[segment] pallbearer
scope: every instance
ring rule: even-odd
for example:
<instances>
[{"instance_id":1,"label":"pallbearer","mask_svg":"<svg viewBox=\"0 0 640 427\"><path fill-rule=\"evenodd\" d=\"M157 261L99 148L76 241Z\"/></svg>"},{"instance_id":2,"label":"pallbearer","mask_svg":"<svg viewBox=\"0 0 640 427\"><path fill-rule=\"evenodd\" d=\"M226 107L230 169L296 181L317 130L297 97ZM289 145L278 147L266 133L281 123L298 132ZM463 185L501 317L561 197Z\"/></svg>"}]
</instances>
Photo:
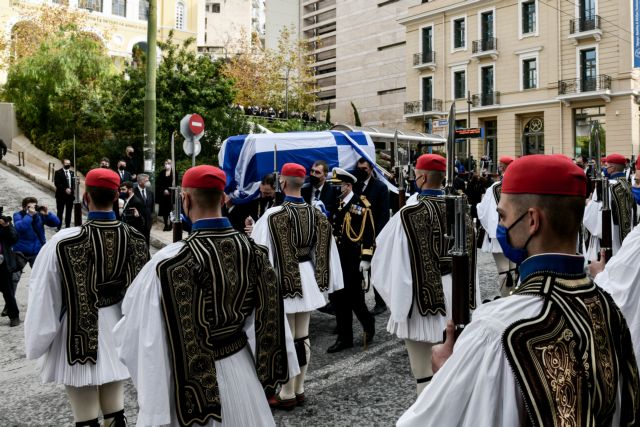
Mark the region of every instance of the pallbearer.
<instances>
[{"instance_id":1,"label":"pallbearer","mask_svg":"<svg viewBox=\"0 0 640 427\"><path fill-rule=\"evenodd\" d=\"M286 325L279 288L265 248L255 244L243 233L236 232L221 214L225 173L215 167L202 165L188 169L183 178L183 212L193 223L191 234L186 239L172 244L157 253L141 272L128 291L123 304L124 317L115 328L120 357L128 367L137 390L139 409L137 426L163 425L227 425L232 426L275 425L263 388L271 389L288 377L286 341ZM293 367L298 366L290 336Z\"/></svg>"},{"instance_id":2,"label":"pallbearer","mask_svg":"<svg viewBox=\"0 0 640 427\"><path fill-rule=\"evenodd\" d=\"M99 426L98 415L102 412L105 426L124 426L124 380L130 377L127 369L118 359L112 330L121 317L121 303L127 288L150 257L143 235L128 225L116 220L112 205L119 197L120 178L117 173L108 169L94 169L87 174L85 200L89 207L88 221L81 226L61 230L42 248L34 265L29 287L29 301L25 324L25 344L27 358L34 359L42 356L42 381L65 385L70 400L76 426Z\"/></svg>"},{"instance_id":3,"label":"pallbearer","mask_svg":"<svg viewBox=\"0 0 640 427\"><path fill-rule=\"evenodd\" d=\"M400 210L383 229L377 239L377 248L372 261L372 282L391 310L387 330L405 341L413 374L417 384L418 396L433 376L430 358L433 344L441 341L447 319L451 319L452 297L452 260L449 250L454 243L444 237L448 232L446 228L445 202L442 184L445 177L446 159L436 154L426 154L419 157L416 164L416 185L420 192L418 197ZM469 232L469 253L475 253L473 234ZM477 304L480 299L479 290L475 286L470 292ZM471 274L475 274L473 263L470 264Z\"/></svg>"},{"instance_id":4,"label":"pallbearer","mask_svg":"<svg viewBox=\"0 0 640 427\"><path fill-rule=\"evenodd\" d=\"M502 178L509 165L514 161L513 157L507 156L502 156L499 158L498 169L501 179L492 184L486 191L481 201L477 206L478 219L485 230L485 235L482 247L483 252L491 252L493 256L497 269L499 277L500 292L502 296L507 296L513 289L514 283L514 279L512 275L515 271L516 265L512 262L503 254L502 249L496 237L496 229L499 219L496 209L499 202L502 186Z\"/></svg>"},{"instance_id":5,"label":"pallbearer","mask_svg":"<svg viewBox=\"0 0 640 427\"><path fill-rule=\"evenodd\" d=\"M633 207L635 203L630 184L625 177L624 169L626 162L625 157L619 154L611 154L604 159L609 181L609 198L611 210L612 232L612 255L616 254L621 246L622 242L633 227ZM587 260L597 260L600 249L600 238L602 238L602 221L601 212L602 202L598 199L598 195L595 190L586 208L584 215L584 226L590 232L591 237L586 255Z\"/></svg>"},{"instance_id":6,"label":"pallbearer","mask_svg":"<svg viewBox=\"0 0 640 427\"><path fill-rule=\"evenodd\" d=\"M512 295L480 306L474 313L472 321L459 336L453 349L453 324L447 327L447 342L433 348L434 378L415 403L398 421L399 426L423 426L427 425L488 427L529 425L538 426L572 425L577 426L637 425L640 419L640 390L637 367L627 323L614 301L585 275L583 257L575 255L575 244L583 216L586 176L581 169L559 156L529 155L514 161L505 173L498 210L500 217L497 235L506 257L520 265L521 282Z\"/></svg>"},{"instance_id":7,"label":"pallbearer","mask_svg":"<svg viewBox=\"0 0 640 427\"><path fill-rule=\"evenodd\" d=\"M288 163L283 166L278 178L280 187L285 196L283 204L269 209L256 223L251 236L257 243L267 246L271 262L275 268L289 326L295 341L297 356L300 366L300 374L296 376L290 375L290 379L270 401L272 407L283 409L292 409L305 401L304 380L311 354L311 343L309 337L310 312L324 306L328 301L328 294L343 288L342 270L336 245L333 239L331 226L326 216L318 209L306 203L300 193L307 172L300 164Z\"/></svg>"}]
</instances>

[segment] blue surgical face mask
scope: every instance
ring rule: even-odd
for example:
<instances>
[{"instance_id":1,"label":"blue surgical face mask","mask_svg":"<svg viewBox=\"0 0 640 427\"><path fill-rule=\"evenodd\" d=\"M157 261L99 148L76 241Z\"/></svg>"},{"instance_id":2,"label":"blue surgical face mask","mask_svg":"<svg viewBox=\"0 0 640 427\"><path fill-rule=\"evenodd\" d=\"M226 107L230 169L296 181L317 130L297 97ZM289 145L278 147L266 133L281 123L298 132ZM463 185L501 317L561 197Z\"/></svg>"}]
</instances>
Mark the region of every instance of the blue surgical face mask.
<instances>
[{"instance_id":1,"label":"blue surgical face mask","mask_svg":"<svg viewBox=\"0 0 640 427\"><path fill-rule=\"evenodd\" d=\"M496 231L496 237L502 249L505 256L511 261L518 265L522 263L528 256L526 248L529 242L533 236L529 236L523 248L514 248L509 242L508 232L519 222L526 216L528 212L525 212L514 222L508 228L503 225L498 224Z\"/></svg>"},{"instance_id":2,"label":"blue surgical face mask","mask_svg":"<svg viewBox=\"0 0 640 427\"><path fill-rule=\"evenodd\" d=\"M631 189L635 200L637 204L640 204L640 187L632 187Z\"/></svg>"},{"instance_id":3,"label":"blue surgical face mask","mask_svg":"<svg viewBox=\"0 0 640 427\"><path fill-rule=\"evenodd\" d=\"M604 176L605 177L609 177L610 175L607 168L606 167L602 167L602 172Z\"/></svg>"},{"instance_id":4,"label":"blue surgical face mask","mask_svg":"<svg viewBox=\"0 0 640 427\"><path fill-rule=\"evenodd\" d=\"M120 199L126 200L126 199L128 195L128 193L126 192L120 192L119 195Z\"/></svg>"}]
</instances>

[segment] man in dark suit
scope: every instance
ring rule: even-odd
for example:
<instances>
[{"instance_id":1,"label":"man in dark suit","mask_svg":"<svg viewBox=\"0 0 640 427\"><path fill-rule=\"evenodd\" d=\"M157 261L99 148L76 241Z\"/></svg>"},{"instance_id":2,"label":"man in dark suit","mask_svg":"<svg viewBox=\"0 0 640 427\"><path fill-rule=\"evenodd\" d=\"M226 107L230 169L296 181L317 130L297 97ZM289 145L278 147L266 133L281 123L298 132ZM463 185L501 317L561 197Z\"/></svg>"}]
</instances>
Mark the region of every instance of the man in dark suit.
<instances>
[{"instance_id":1,"label":"man in dark suit","mask_svg":"<svg viewBox=\"0 0 640 427\"><path fill-rule=\"evenodd\" d=\"M135 195L139 197L143 201L144 207L142 214L145 221L144 235L148 246L149 244L150 236L150 232L152 225L152 216L154 212L155 205L154 194L149 187L147 189L147 183L149 182L149 178L147 174L137 174L137 184L135 187Z\"/></svg>"},{"instance_id":2,"label":"man in dark suit","mask_svg":"<svg viewBox=\"0 0 640 427\"><path fill-rule=\"evenodd\" d=\"M124 160L120 160L119 162L118 160L118 170L116 171L120 177L120 183L122 184L126 182L132 181L132 177L130 172L126 170L126 163Z\"/></svg>"},{"instance_id":3,"label":"man in dark suit","mask_svg":"<svg viewBox=\"0 0 640 427\"><path fill-rule=\"evenodd\" d=\"M125 150L125 155L124 159L126 167L125 170L130 173L131 179L132 181L137 179L138 163L135 157L134 150L133 146L127 146Z\"/></svg>"},{"instance_id":4,"label":"man in dark suit","mask_svg":"<svg viewBox=\"0 0 640 427\"><path fill-rule=\"evenodd\" d=\"M312 166L310 170L310 185L302 188L302 196L307 203L311 205L313 201L321 201L328 213L328 218L331 220L335 212L338 195L333 187L326 182L328 172L328 166L326 162L322 160L317 160Z\"/></svg>"},{"instance_id":5,"label":"man in dark suit","mask_svg":"<svg viewBox=\"0 0 640 427\"><path fill-rule=\"evenodd\" d=\"M390 202L389 191L385 183L373 176L373 166L366 158L360 158L356 165L356 176L359 183L363 183L358 186L358 195L364 195L371 205L375 229L376 237L389 220L390 216ZM387 309L384 301L374 288L375 300L375 305L371 313L374 315L382 314Z\"/></svg>"},{"instance_id":6,"label":"man in dark suit","mask_svg":"<svg viewBox=\"0 0 640 427\"><path fill-rule=\"evenodd\" d=\"M54 177L54 184L56 189L55 194L57 209L57 215L61 222L61 224L64 217L64 223L66 228L70 227L73 208L73 203L75 199L74 193L75 191L75 173L71 169L71 163L69 159L63 159L63 167L55 172ZM60 231L61 225L58 228Z\"/></svg>"},{"instance_id":7,"label":"man in dark suit","mask_svg":"<svg viewBox=\"0 0 640 427\"><path fill-rule=\"evenodd\" d=\"M236 231L244 232L250 235L252 230L253 224L270 208L281 204L284 198L283 193L276 193L275 186L275 174L268 174L263 177L259 186L259 196L251 201L243 204L234 204L230 201L225 207L223 214L227 216Z\"/></svg>"},{"instance_id":8,"label":"man in dark suit","mask_svg":"<svg viewBox=\"0 0 640 427\"><path fill-rule=\"evenodd\" d=\"M146 236L146 223L143 214L146 208L144 202L135 193L133 184L129 181L121 184L120 191L122 193L126 193L124 204L121 215L122 221L131 226Z\"/></svg>"}]
</instances>

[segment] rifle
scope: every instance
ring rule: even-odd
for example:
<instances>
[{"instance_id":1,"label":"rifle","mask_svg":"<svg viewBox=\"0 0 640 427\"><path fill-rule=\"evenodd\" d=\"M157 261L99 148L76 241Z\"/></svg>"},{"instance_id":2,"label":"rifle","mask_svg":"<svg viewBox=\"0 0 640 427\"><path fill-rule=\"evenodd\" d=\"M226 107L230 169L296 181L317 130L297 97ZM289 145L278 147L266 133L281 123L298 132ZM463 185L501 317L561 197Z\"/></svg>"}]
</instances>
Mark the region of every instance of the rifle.
<instances>
[{"instance_id":1,"label":"rifle","mask_svg":"<svg viewBox=\"0 0 640 427\"><path fill-rule=\"evenodd\" d=\"M467 246L467 226L466 219L468 207L465 197L456 192L453 185L453 172L455 165L455 103L452 103L448 119L448 135L446 147L447 162L446 177L446 194L445 199L446 207L447 229L446 239L453 240L453 246L449 253L452 255L452 318L455 330L456 339L470 321L470 307L469 307L471 275L469 264L470 256Z\"/></svg>"},{"instance_id":2,"label":"rifle","mask_svg":"<svg viewBox=\"0 0 640 427\"><path fill-rule=\"evenodd\" d=\"M595 181L598 200L602 203L600 211L601 215L602 231L601 229L602 236L600 240L600 250L605 249L605 263L612 257L612 237L611 214L609 196L609 187L608 178L602 175L600 160L601 156L600 149L600 145L599 122L593 121L591 128L591 134L593 141L596 145L596 151L597 177Z\"/></svg>"},{"instance_id":3,"label":"rifle","mask_svg":"<svg viewBox=\"0 0 640 427\"><path fill-rule=\"evenodd\" d=\"M403 169L401 165L400 165L398 149L398 132L396 129L394 136L394 148L393 146L394 153L395 173L397 182L398 194L398 208L402 208L406 203L406 197L404 181L403 173Z\"/></svg>"},{"instance_id":4,"label":"rifle","mask_svg":"<svg viewBox=\"0 0 640 427\"><path fill-rule=\"evenodd\" d=\"M275 181L274 182L275 188L275 192L280 194L281 190L278 178L277 156L277 144L274 144L274 161L273 159L274 167L274 171L273 173Z\"/></svg>"},{"instance_id":5,"label":"rifle","mask_svg":"<svg viewBox=\"0 0 640 427\"><path fill-rule=\"evenodd\" d=\"M73 210L74 214L74 226L80 226L82 223L82 205L80 199L79 183L78 170L76 160L76 139L74 133L73 140L73 162L75 170L74 180L75 182L75 191L74 206Z\"/></svg>"},{"instance_id":6,"label":"rifle","mask_svg":"<svg viewBox=\"0 0 640 427\"><path fill-rule=\"evenodd\" d=\"M174 216L172 224L173 243L182 240L183 228L181 217L181 189L177 182L177 177L175 157L175 136L176 132L174 131L171 136L171 154L173 170L172 171L172 187L170 188L174 193Z\"/></svg>"},{"instance_id":7,"label":"rifle","mask_svg":"<svg viewBox=\"0 0 640 427\"><path fill-rule=\"evenodd\" d=\"M635 154L633 154L633 143L632 146L632 153L630 163L630 167L628 180L632 187L634 183L633 180L637 171L635 165L636 160L635 159ZM634 199L632 211L632 224L634 228L638 224L637 213L637 204Z\"/></svg>"}]
</instances>

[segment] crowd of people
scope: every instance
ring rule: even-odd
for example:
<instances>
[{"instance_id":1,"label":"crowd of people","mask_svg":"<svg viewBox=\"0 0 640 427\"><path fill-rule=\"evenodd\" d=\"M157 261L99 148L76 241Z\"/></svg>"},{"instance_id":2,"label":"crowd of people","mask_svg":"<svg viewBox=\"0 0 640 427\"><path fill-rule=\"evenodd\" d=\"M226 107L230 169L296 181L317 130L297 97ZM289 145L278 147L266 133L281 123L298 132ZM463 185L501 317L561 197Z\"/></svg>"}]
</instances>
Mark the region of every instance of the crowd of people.
<instances>
[{"instance_id":1,"label":"crowd of people","mask_svg":"<svg viewBox=\"0 0 640 427\"><path fill-rule=\"evenodd\" d=\"M297 111L292 111L288 112L285 110L279 109L277 110L272 107L248 106L237 105L236 108L248 116L252 116L261 117L269 119L298 119L306 122L317 123L317 119L312 113L311 115L305 111L301 113Z\"/></svg>"},{"instance_id":2,"label":"crowd of people","mask_svg":"<svg viewBox=\"0 0 640 427\"><path fill-rule=\"evenodd\" d=\"M42 380L65 385L77 426L98 426L101 412L106 426L124 426L124 380L131 377L138 393L138 425L274 425L272 410L291 410L306 403L305 379L313 352L309 324L314 309L335 314L335 342L324 351L336 353L360 344L365 349L376 337L374 316L390 311L386 331L404 341L418 397L397 422L399 426L621 425L635 425L640 416L638 293L635 289L640 269L634 258L639 248L634 178L624 157L614 153L602 159L606 187L589 188L587 165L560 155L500 156L496 176L475 172L474 162L457 162L454 183L445 182L447 159L437 154L421 154L415 161L411 196L403 207L367 158L358 159L353 170L330 167L320 158L310 168L287 162L278 173L263 176L256 199L242 203L225 195L226 173L207 164L187 169L182 179L181 209L190 235L149 257L149 234L155 196L148 187L148 177L129 167L126 158L118 162L118 171L110 170L108 158L86 175L86 190L81 199L90 212L82 227L67 227L45 243L44 226L60 228L60 219L30 197L12 219L0 216L0 271L16 271L16 252L33 267L25 326L26 357L41 358ZM454 270L444 187L464 196L471 209L462 217L469 237L464 244L469 254L468 301L457 302L473 312L472 322L464 327L452 324ZM493 254L499 276L500 298L482 302L475 258L477 249ZM154 194L161 198L159 216L170 216L172 163L166 160ZM75 189L67 160L55 178L61 218ZM604 190L610 194L612 247L602 247L602 202ZM3 285L10 323L16 318L15 285ZM353 314L364 330L361 340L354 339ZM364 294L373 288L376 305L369 311ZM607 264L606 250L613 256Z\"/></svg>"}]
</instances>

